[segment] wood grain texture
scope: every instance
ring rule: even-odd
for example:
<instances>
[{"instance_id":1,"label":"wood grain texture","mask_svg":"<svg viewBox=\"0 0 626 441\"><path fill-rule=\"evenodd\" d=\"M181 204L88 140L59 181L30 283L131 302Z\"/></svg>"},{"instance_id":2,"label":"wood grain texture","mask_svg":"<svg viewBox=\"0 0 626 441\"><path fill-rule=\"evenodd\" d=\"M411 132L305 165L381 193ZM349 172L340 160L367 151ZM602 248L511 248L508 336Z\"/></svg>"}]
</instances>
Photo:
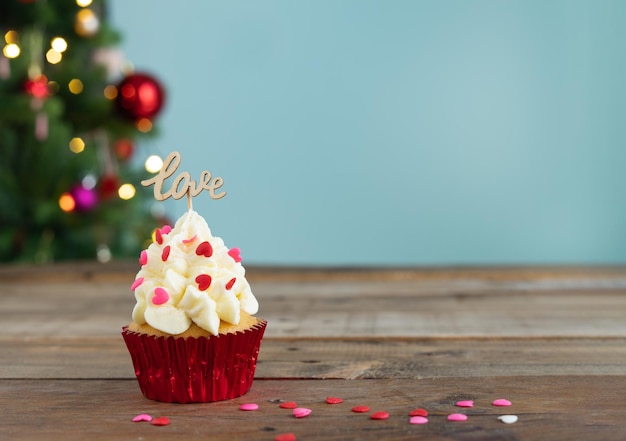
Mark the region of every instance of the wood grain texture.
<instances>
[{"instance_id":1,"label":"wood grain texture","mask_svg":"<svg viewBox=\"0 0 626 441\"><path fill-rule=\"evenodd\" d=\"M555 375L626 375L626 339L573 339L569 338L547 339L490 338L486 339L437 339L433 338L419 339L303 338L264 338L255 377L266 379L382 379L387 378L408 379L473 376L471 377L522 375L530 376ZM0 379L134 379L134 374L128 353L121 338L75 338L69 339L47 338L33 338L21 340L0 339L0 353L6 362L0 364Z\"/></svg>"},{"instance_id":2,"label":"wood grain texture","mask_svg":"<svg viewBox=\"0 0 626 441\"><path fill-rule=\"evenodd\" d=\"M0 399L11 406L4 406L0 438L14 441L39 439L90 440L128 440L132 439L169 440L210 439L238 441L271 440L279 433L292 432L301 440L463 440L491 440L620 441L626 438L626 426L623 421L623 391L626 387L625 376L597 376L587 377L563 375L554 377L463 377L411 380L257 380L247 396L224 402L184 405L153 402L142 397L135 383L129 380L0 380ZM295 419L289 410L278 408L277 400L294 401L314 411L304 419ZM130 422L139 413L170 417L171 425L162 427ZM369 414L355 414L349 410L355 405L368 405L372 411L389 411L390 419L381 421L370 420ZM417 406L429 410L429 423L422 426L408 424L408 412ZM511 425L502 424L496 417L503 414L517 414L520 421ZM470 416L466 422L448 422L447 414L460 411ZM492 400L504 397L513 402L510 408L498 408L491 405ZM253 413L237 410L240 403L257 403L261 408ZM457 409L455 401L475 400L475 408ZM339 396L345 400L343 404L329 405L325 403L326 396Z\"/></svg>"}]
</instances>

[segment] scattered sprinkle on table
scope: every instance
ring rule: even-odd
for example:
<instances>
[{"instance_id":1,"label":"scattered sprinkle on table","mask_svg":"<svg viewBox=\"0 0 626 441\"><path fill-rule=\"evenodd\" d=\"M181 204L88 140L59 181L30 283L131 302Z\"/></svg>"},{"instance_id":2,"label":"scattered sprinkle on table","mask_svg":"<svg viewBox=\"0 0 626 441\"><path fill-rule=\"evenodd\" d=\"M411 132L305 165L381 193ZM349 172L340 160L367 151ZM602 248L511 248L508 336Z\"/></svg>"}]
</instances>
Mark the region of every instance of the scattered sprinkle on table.
<instances>
[{"instance_id":1,"label":"scattered sprinkle on table","mask_svg":"<svg viewBox=\"0 0 626 441\"><path fill-rule=\"evenodd\" d=\"M370 419L379 420L384 420L389 418L389 413L384 411L378 411L376 412L375 412L370 415Z\"/></svg>"},{"instance_id":2,"label":"scattered sprinkle on table","mask_svg":"<svg viewBox=\"0 0 626 441\"><path fill-rule=\"evenodd\" d=\"M491 403L495 406L505 407L507 406L511 406L512 402L506 399L497 399Z\"/></svg>"},{"instance_id":3,"label":"scattered sprinkle on table","mask_svg":"<svg viewBox=\"0 0 626 441\"><path fill-rule=\"evenodd\" d=\"M293 413L294 417L298 418L302 418L306 417L312 413L312 410L309 408L300 407L293 409Z\"/></svg>"},{"instance_id":4,"label":"scattered sprinkle on table","mask_svg":"<svg viewBox=\"0 0 626 441\"><path fill-rule=\"evenodd\" d=\"M370 411L370 408L367 406L361 405L356 406L352 407L351 411L357 413L366 413Z\"/></svg>"},{"instance_id":5,"label":"scattered sprinkle on table","mask_svg":"<svg viewBox=\"0 0 626 441\"><path fill-rule=\"evenodd\" d=\"M275 441L296 441L296 437L294 433L282 433L284 434L280 434L275 437Z\"/></svg>"},{"instance_id":6,"label":"scattered sprinkle on table","mask_svg":"<svg viewBox=\"0 0 626 441\"><path fill-rule=\"evenodd\" d=\"M252 403L246 403L241 405L240 405L239 409L243 411L254 411L259 409L259 408L258 404Z\"/></svg>"},{"instance_id":7,"label":"scattered sprinkle on table","mask_svg":"<svg viewBox=\"0 0 626 441\"><path fill-rule=\"evenodd\" d=\"M409 423L412 424L424 424L428 423L428 419L426 417L418 415L410 417Z\"/></svg>"},{"instance_id":8,"label":"scattered sprinkle on table","mask_svg":"<svg viewBox=\"0 0 626 441\"><path fill-rule=\"evenodd\" d=\"M143 413L135 416L132 420L134 422L140 422L145 421L149 422L153 419L151 415Z\"/></svg>"},{"instance_id":9,"label":"scattered sprinkle on table","mask_svg":"<svg viewBox=\"0 0 626 441\"><path fill-rule=\"evenodd\" d=\"M428 412L426 409L422 408L415 408L417 409L413 409L409 414L409 416L413 417L415 416L426 417L428 416Z\"/></svg>"},{"instance_id":10,"label":"scattered sprinkle on table","mask_svg":"<svg viewBox=\"0 0 626 441\"><path fill-rule=\"evenodd\" d=\"M294 409L297 407L298 407L296 402L294 401L287 401L279 404L279 407L285 409Z\"/></svg>"},{"instance_id":11,"label":"scattered sprinkle on table","mask_svg":"<svg viewBox=\"0 0 626 441\"><path fill-rule=\"evenodd\" d=\"M462 400L456 402L456 406L470 408L474 406L474 401L472 400Z\"/></svg>"},{"instance_id":12,"label":"scattered sprinkle on table","mask_svg":"<svg viewBox=\"0 0 626 441\"><path fill-rule=\"evenodd\" d=\"M326 399L326 403L331 404L339 404L343 402L343 399L339 397L327 397Z\"/></svg>"},{"instance_id":13,"label":"scattered sprinkle on table","mask_svg":"<svg viewBox=\"0 0 626 441\"><path fill-rule=\"evenodd\" d=\"M447 416L448 421L454 421L456 422L465 421L468 419L467 415L458 413L452 413Z\"/></svg>"},{"instance_id":14,"label":"scattered sprinkle on table","mask_svg":"<svg viewBox=\"0 0 626 441\"><path fill-rule=\"evenodd\" d=\"M500 420L500 421L506 424L512 424L517 422L519 420L518 419L517 415L502 415L497 418Z\"/></svg>"},{"instance_id":15,"label":"scattered sprinkle on table","mask_svg":"<svg viewBox=\"0 0 626 441\"><path fill-rule=\"evenodd\" d=\"M168 417L159 417L151 420L151 424L157 426L165 426L170 424L170 421Z\"/></svg>"}]
</instances>

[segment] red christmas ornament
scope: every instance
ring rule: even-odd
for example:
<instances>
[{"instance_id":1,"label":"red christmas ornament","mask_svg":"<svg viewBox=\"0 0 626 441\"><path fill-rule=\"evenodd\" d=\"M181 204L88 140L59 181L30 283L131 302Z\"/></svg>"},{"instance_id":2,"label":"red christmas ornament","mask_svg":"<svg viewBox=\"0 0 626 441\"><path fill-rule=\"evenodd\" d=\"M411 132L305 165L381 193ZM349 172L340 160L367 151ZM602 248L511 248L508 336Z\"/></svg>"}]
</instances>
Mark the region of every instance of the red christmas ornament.
<instances>
[{"instance_id":1,"label":"red christmas ornament","mask_svg":"<svg viewBox=\"0 0 626 441\"><path fill-rule=\"evenodd\" d=\"M25 91L34 97L40 99L44 99L49 95L48 84L48 80L45 75L41 75L33 79L31 79L26 82L24 87Z\"/></svg>"},{"instance_id":2,"label":"red christmas ornament","mask_svg":"<svg viewBox=\"0 0 626 441\"><path fill-rule=\"evenodd\" d=\"M165 92L163 88L155 78L147 74L141 73L135 73L124 78L118 86L118 94L116 100L117 109L121 115L133 121L143 118L151 119L158 114L164 103Z\"/></svg>"},{"instance_id":3,"label":"red christmas ornament","mask_svg":"<svg viewBox=\"0 0 626 441\"><path fill-rule=\"evenodd\" d=\"M99 194L103 200L107 200L111 198L116 195L119 187L120 186L118 177L113 174L106 174L101 177L99 185Z\"/></svg>"},{"instance_id":4,"label":"red christmas ornament","mask_svg":"<svg viewBox=\"0 0 626 441\"><path fill-rule=\"evenodd\" d=\"M115 142L113 147L116 155L119 159L124 160L128 160L133 155L134 151L134 146L131 140L124 138L125 139L120 139Z\"/></svg>"}]
</instances>

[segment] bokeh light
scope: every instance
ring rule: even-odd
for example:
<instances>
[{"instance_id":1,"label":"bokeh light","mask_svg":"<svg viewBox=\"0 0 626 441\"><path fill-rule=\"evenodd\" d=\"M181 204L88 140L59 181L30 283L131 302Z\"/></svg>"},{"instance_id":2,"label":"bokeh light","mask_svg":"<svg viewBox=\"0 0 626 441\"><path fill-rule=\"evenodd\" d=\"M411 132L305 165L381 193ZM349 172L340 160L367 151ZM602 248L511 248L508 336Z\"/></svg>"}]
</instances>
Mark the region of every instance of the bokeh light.
<instances>
[{"instance_id":1,"label":"bokeh light","mask_svg":"<svg viewBox=\"0 0 626 441\"><path fill-rule=\"evenodd\" d=\"M145 164L145 169L150 173L156 173L160 171L163 165L163 160L157 155L150 155L146 160L144 166Z\"/></svg>"},{"instance_id":2,"label":"bokeh light","mask_svg":"<svg viewBox=\"0 0 626 441\"><path fill-rule=\"evenodd\" d=\"M134 186L133 185L129 183L125 183L120 186L118 190L118 195L121 199L126 200L132 199L135 195L136 194L136 190Z\"/></svg>"}]
</instances>

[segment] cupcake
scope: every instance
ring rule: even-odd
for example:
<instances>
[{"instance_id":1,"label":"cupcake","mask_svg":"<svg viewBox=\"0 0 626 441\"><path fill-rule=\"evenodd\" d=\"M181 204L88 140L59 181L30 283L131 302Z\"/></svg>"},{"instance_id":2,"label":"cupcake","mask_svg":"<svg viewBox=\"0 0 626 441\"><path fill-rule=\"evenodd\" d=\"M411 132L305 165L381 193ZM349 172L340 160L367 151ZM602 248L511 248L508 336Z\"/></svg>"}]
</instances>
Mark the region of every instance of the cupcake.
<instances>
[{"instance_id":1,"label":"cupcake","mask_svg":"<svg viewBox=\"0 0 626 441\"><path fill-rule=\"evenodd\" d=\"M237 397L246 393L252 385L259 349L266 325L265 321L254 316L258 310L258 304L246 279L238 248L227 248L221 238L213 236L205 220L190 208L176 223L173 228L166 226L155 231L154 241L140 256L141 267L132 285L136 300L131 323L123 328L122 335L129 351L141 391L147 398L159 401L183 403L220 401Z\"/></svg>"}]
</instances>

